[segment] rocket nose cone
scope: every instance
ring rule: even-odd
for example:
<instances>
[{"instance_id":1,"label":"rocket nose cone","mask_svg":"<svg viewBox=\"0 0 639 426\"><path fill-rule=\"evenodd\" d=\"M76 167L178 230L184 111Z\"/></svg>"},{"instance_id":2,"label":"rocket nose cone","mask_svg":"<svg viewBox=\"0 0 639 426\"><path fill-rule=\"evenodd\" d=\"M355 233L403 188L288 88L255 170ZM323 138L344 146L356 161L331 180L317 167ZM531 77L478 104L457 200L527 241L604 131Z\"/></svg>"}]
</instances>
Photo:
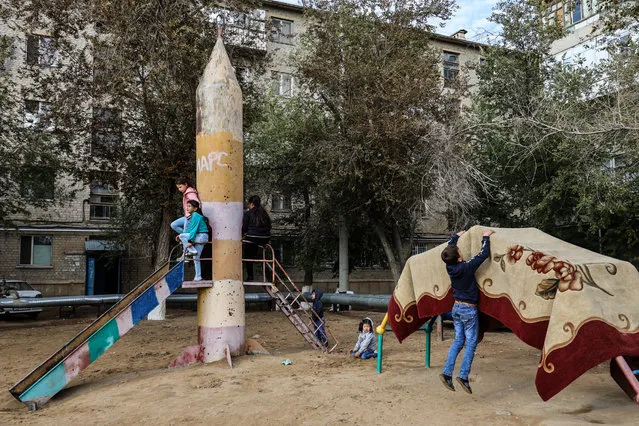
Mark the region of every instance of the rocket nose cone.
<instances>
[{"instance_id":1,"label":"rocket nose cone","mask_svg":"<svg viewBox=\"0 0 639 426\"><path fill-rule=\"evenodd\" d=\"M231 63L223 42L222 38L218 37L202 76L200 85L204 82L209 83L219 83L239 86L235 75L235 71Z\"/></svg>"}]
</instances>

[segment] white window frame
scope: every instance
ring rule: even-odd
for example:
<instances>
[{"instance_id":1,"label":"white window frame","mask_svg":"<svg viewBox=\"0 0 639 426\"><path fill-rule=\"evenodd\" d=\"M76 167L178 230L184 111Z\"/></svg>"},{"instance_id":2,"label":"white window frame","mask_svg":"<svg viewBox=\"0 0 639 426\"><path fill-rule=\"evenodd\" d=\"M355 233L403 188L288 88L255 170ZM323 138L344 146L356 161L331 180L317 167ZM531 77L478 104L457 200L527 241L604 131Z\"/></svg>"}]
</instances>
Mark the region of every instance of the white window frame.
<instances>
[{"instance_id":1,"label":"white window frame","mask_svg":"<svg viewBox=\"0 0 639 426\"><path fill-rule=\"evenodd\" d=\"M274 17L271 17L271 21L273 28L271 39L272 42L283 44L293 44L293 27L294 21L286 19ZM281 30L284 26L289 28L288 33Z\"/></svg>"},{"instance_id":2,"label":"white window frame","mask_svg":"<svg viewBox=\"0 0 639 426\"><path fill-rule=\"evenodd\" d=\"M42 267L53 266L53 237L49 235L20 235L20 241L19 266L31 266ZM49 263L34 263L34 255L35 239L41 237L48 238L51 244L38 244L43 245L50 247L48 255L49 255ZM30 238L30 244L29 263L21 263L23 255L22 250L22 238Z\"/></svg>"},{"instance_id":3,"label":"white window frame","mask_svg":"<svg viewBox=\"0 0 639 426\"><path fill-rule=\"evenodd\" d=\"M293 74L281 72L274 72L273 83L274 95L288 98L293 96L296 92L296 78ZM288 88L287 85L287 80L288 82Z\"/></svg>"},{"instance_id":4,"label":"white window frame","mask_svg":"<svg viewBox=\"0 0 639 426\"><path fill-rule=\"evenodd\" d=\"M447 51L442 51L443 79L444 77L444 87L449 87L453 85L455 81L459 78L460 73L461 55L459 52ZM447 55L455 55L457 60L455 62L447 60ZM455 73L453 78L447 77L447 71ZM451 68L449 64L454 64L456 68Z\"/></svg>"},{"instance_id":5,"label":"white window frame","mask_svg":"<svg viewBox=\"0 0 639 426\"><path fill-rule=\"evenodd\" d=\"M43 130L50 132L55 129L55 125L51 117L51 103L32 99L26 99L24 107L24 127L33 129L38 128L43 120L47 120L46 125ZM37 103L37 107L35 111L29 109L28 104L30 102Z\"/></svg>"},{"instance_id":6,"label":"white window frame","mask_svg":"<svg viewBox=\"0 0 639 426\"><path fill-rule=\"evenodd\" d=\"M283 194L275 193L277 194L273 194L272 199L271 210L275 212L283 212L290 211L292 206L290 197Z\"/></svg>"},{"instance_id":7,"label":"white window frame","mask_svg":"<svg viewBox=\"0 0 639 426\"><path fill-rule=\"evenodd\" d=\"M52 37L36 34L27 34L27 61L29 61L29 47L33 45L30 40L37 39L37 57L34 63L27 62L31 65L37 65L41 67L53 67L57 65L58 53L54 46ZM32 55L36 53L33 51Z\"/></svg>"}]
</instances>

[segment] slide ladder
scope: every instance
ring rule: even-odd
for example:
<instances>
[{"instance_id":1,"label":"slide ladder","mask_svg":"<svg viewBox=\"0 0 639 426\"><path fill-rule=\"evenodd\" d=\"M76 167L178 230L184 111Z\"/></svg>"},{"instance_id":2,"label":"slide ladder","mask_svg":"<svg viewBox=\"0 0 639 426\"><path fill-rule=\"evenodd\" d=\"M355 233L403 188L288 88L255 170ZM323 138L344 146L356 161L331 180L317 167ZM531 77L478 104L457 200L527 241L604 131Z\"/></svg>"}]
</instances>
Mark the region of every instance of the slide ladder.
<instances>
[{"instance_id":1,"label":"slide ladder","mask_svg":"<svg viewBox=\"0 0 639 426\"><path fill-rule=\"evenodd\" d=\"M10 391L14 397L25 404L31 410L36 410L43 405L100 356L159 304L182 285L184 274L184 262L180 261L170 269L168 262L158 269L64 346L12 387Z\"/></svg>"},{"instance_id":2,"label":"slide ladder","mask_svg":"<svg viewBox=\"0 0 639 426\"><path fill-rule=\"evenodd\" d=\"M261 266L262 282L244 282L244 286L261 286L274 300L277 306L304 338L313 349L331 352L340 344L325 323L325 318L320 318L312 308L312 303L308 301L275 257L272 245L267 244L261 247L263 255L262 259L243 259L243 262L253 262ZM315 331L318 327L324 332L326 345L321 342ZM243 241L247 244L253 244L252 242Z\"/></svg>"}]
</instances>

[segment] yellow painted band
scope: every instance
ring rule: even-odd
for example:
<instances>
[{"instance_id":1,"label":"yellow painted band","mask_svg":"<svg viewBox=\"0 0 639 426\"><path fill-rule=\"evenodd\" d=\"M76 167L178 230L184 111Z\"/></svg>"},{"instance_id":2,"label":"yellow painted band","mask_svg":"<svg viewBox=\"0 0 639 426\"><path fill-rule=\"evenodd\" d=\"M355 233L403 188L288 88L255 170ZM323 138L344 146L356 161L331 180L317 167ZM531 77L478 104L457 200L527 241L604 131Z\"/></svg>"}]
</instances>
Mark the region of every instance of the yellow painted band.
<instances>
[{"instance_id":1,"label":"yellow painted band","mask_svg":"<svg viewBox=\"0 0 639 426\"><path fill-rule=\"evenodd\" d=\"M243 180L243 153L241 141L233 140L231 132L220 132L210 135L198 135L196 139L197 185L200 200L204 202L208 201L215 202L242 202L243 192L242 188Z\"/></svg>"},{"instance_id":2,"label":"yellow painted band","mask_svg":"<svg viewBox=\"0 0 639 426\"><path fill-rule=\"evenodd\" d=\"M242 256L242 245L241 241L225 240L215 240L213 247L213 266L213 281L224 280L233 280L242 281L242 264L241 260Z\"/></svg>"}]
</instances>

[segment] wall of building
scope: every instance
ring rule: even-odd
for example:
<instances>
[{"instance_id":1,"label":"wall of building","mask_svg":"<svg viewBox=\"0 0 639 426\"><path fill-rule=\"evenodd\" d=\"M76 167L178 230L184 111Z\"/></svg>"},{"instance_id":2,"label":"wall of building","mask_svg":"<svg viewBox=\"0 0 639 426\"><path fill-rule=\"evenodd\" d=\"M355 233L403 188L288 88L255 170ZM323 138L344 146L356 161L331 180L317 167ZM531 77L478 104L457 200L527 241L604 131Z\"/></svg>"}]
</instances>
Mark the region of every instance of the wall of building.
<instances>
[{"instance_id":1,"label":"wall of building","mask_svg":"<svg viewBox=\"0 0 639 426\"><path fill-rule=\"evenodd\" d=\"M25 280L36 289L42 292L43 296L60 296L81 295L85 294L86 260L84 250L84 241L90 235L67 232L25 231L21 232L3 231L0 235L0 278ZM20 237L24 235L46 235L52 237L51 250L51 266L31 265L20 265Z\"/></svg>"},{"instance_id":2,"label":"wall of building","mask_svg":"<svg viewBox=\"0 0 639 426\"><path fill-rule=\"evenodd\" d=\"M19 230L11 229L0 230L0 278L24 279L48 296L79 295L85 294L87 254L85 250L85 241L106 235L108 221L91 220L88 201L91 194L89 187L77 184L61 175L63 185L78 185L76 197L68 202L45 209L34 209L29 216L18 216L7 218L14 221ZM267 0L264 5L266 20L270 24L272 17L292 21L292 43L278 43L267 38L266 48L272 59L271 72L294 73L289 56L294 52L297 36L304 31L304 17L301 8ZM120 260L121 291L128 292L153 271L150 248L133 248ZM52 266L37 266L19 265L20 247L20 235L52 235ZM358 293L391 293L394 284L388 270L354 270L351 279L351 288ZM454 51L460 54L462 66L469 62L477 62L480 54L479 46L470 42L451 40L445 36L433 41L433 45L444 50ZM15 36L14 57L8 64L8 72L17 72L25 64L26 34L15 32L6 22L0 22L0 33ZM317 285L330 292L337 287L337 278L332 278L332 272L316 274ZM445 232L445 221L433 220L423 232ZM17 75L16 82L28 90L29 80ZM292 270L297 282L303 282L303 273ZM270 207L270 194L264 194L265 204ZM280 227L284 231L290 231L289 227ZM473 82L474 77L471 73L468 78ZM38 34L46 34L41 31L34 31Z\"/></svg>"}]
</instances>

